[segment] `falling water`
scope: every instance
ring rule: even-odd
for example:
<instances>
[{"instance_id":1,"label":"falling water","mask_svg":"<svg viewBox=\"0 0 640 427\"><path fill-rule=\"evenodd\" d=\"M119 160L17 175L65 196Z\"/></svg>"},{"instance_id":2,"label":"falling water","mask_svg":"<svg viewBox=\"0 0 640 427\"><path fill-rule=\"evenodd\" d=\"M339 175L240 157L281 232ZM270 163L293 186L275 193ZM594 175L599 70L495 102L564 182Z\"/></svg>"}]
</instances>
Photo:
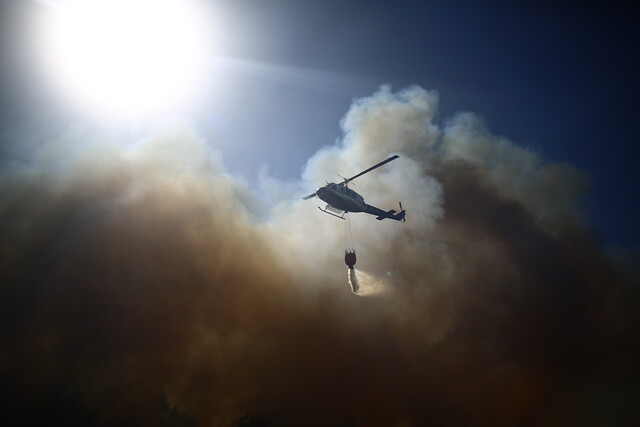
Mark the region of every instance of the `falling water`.
<instances>
[{"instance_id":1,"label":"falling water","mask_svg":"<svg viewBox=\"0 0 640 427\"><path fill-rule=\"evenodd\" d=\"M348 282L351 287L353 293L358 294L360 287L356 274L355 269L349 268L348 270L347 268L348 274Z\"/></svg>"}]
</instances>

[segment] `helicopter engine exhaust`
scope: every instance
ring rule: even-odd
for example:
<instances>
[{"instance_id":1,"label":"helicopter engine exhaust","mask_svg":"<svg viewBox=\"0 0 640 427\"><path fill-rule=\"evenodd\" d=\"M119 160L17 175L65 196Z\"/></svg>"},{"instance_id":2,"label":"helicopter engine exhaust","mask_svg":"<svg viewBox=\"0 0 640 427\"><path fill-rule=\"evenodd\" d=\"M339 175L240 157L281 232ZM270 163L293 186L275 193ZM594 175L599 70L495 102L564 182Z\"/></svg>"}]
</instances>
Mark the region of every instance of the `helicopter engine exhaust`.
<instances>
[{"instance_id":1,"label":"helicopter engine exhaust","mask_svg":"<svg viewBox=\"0 0 640 427\"><path fill-rule=\"evenodd\" d=\"M350 268L348 269L353 269L356 262L356 255L355 250L345 250L345 264Z\"/></svg>"}]
</instances>

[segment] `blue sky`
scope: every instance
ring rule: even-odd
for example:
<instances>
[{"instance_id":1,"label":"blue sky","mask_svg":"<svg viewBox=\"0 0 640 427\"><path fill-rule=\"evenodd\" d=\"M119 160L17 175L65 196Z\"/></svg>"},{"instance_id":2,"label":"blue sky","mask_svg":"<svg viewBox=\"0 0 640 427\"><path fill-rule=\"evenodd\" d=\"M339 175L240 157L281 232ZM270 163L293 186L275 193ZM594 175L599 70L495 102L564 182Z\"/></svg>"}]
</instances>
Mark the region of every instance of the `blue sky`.
<instances>
[{"instance_id":1,"label":"blue sky","mask_svg":"<svg viewBox=\"0 0 640 427\"><path fill-rule=\"evenodd\" d=\"M566 3L459 2L449 2L390 2L373 6L346 2L265 2L237 8L239 15L251 15L265 41L255 50L250 42L235 48L233 55L354 75L360 86L348 87L338 93L283 84L269 87L276 110L267 114L273 126L269 130L259 126L260 141L272 132L275 143L289 147L288 165L279 153L261 150L272 170L291 177L298 172L301 160L323 144L331 144L339 134L338 121L353 97L369 95L378 84L388 84L397 89L416 84L440 92L440 119L445 120L457 111L472 111L483 116L492 132L539 151L547 160L571 163L591 175L593 188L587 201L593 222L611 243L637 244L640 230L635 220L640 210L634 191L637 175L635 163L638 151L632 123L639 110L634 100L638 93L637 60L634 56L632 11L613 5L582 5Z\"/></svg>"},{"instance_id":2,"label":"blue sky","mask_svg":"<svg viewBox=\"0 0 640 427\"><path fill-rule=\"evenodd\" d=\"M307 159L323 145L332 144L341 137L340 122L354 98L370 95L385 83L398 90L414 84L440 92L439 121L443 123L458 111L471 111L483 116L491 132L538 151L546 160L574 164L592 178L592 189L586 199L591 221L609 244L637 245L640 229L636 222L640 209L635 193L637 148L634 118L638 116L638 66L634 48L634 8L611 4L580 4L571 2L527 3L450 1L446 2L260 1L242 0L233 2L208 1L219 25L217 49L211 56L239 60L243 65L223 66L214 73L219 82L202 97L207 100L191 115L203 133L221 152L230 171L254 178L260 166L267 166L272 174L284 179L297 178ZM2 152L5 157L15 156L18 138L22 147L56 134L70 123L83 119L63 114L52 95L20 51L22 45L17 37L3 37L3 58L2 81ZM5 33L20 34L19 18L27 8L18 2L6 2L2 10Z\"/></svg>"}]
</instances>

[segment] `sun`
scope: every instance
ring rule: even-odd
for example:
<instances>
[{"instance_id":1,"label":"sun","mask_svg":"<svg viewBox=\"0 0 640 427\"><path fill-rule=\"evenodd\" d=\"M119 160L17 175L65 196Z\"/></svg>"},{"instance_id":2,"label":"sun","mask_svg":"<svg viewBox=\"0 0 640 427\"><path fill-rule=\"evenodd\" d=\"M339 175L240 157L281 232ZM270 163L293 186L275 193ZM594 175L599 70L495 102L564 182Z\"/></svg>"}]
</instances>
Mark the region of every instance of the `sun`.
<instances>
[{"instance_id":1,"label":"sun","mask_svg":"<svg viewBox=\"0 0 640 427\"><path fill-rule=\"evenodd\" d=\"M206 14L196 0L68 0L54 4L40 28L40 48L47 73L60 91L77 106L108 117L143 117L182 108L195 98L207 72L207 59L210 55L211 41L205 18Z\"/></svg>"}]
</instances>

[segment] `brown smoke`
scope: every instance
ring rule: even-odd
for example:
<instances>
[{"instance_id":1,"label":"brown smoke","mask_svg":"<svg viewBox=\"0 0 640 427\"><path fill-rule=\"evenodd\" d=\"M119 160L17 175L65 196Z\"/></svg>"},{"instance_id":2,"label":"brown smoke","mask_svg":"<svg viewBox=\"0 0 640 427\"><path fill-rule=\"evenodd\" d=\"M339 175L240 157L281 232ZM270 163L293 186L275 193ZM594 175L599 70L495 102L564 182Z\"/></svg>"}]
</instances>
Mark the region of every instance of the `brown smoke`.
<instances>
[{"instance_id":1,"label":"brown smoke","mask_svg":"<svg viewBox=\"0 0 640 427\"><path fill-rule=\"evenodd\" d=\"M492 135L473 114L461 114L442 127L433 122L438 96L415 87L396 94L385 88L371 97L356 101L342 123L346 135L340 145L322 150L310 160L301 183L286 183L263 176L263 195L254 194L228 173L195 132L181 128L162 132L125 149L72 132L47 145L29 162L6 169L1 177L0 362L3 425L33 425L54 420L70 425L344 425L627 425L632 419L637 388L637 291L605 255L595 234L587 228L579 198L587 186L583 174L571 167L543 162L535 153ZM352 219L363 290L369 280L381 291L362 298L352 294L344 282L342 223L318 212L314 204L298 197L338 173L355 173L397 151L402 158L358 181L356 190L370 203L390 210L401 200L408 212L407 224L354 215ZM258 214L266 193L273 207Z\"/></svg>"}]
</instances>

